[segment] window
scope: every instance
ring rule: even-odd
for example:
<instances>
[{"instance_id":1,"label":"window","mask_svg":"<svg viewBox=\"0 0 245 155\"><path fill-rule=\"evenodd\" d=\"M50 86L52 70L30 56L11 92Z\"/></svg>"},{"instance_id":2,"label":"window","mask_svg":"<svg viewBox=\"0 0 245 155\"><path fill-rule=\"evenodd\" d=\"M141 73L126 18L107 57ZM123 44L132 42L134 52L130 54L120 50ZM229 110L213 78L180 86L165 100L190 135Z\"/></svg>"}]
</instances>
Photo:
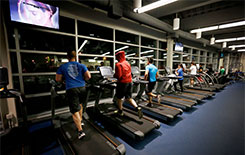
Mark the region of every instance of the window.
<instances>
[{"instance_id":1,"label":"window","mask_svg":"<svg viewBox=\"0 0 245 155\"><path fill-rule=\"evenodd\" d=\"M173 62L173 69L175 69L179 67L177 66L181 63L179 62Z\"/></svg>"},{"instance_id":2,"label":"window","mask_svg":"<svg viewBox=\"0 0 245 155\"><path fill-rule=\"evenodd\" d=\"M186 47L185 46L183 52L186 53L191 53L191 49L190 49Z\"/></svg>"},{"instance_id":3,"label":"window","mask_svg":"<svg viewBox=\"0 0 245 155\"><path fill-rule=\"evenodd\" d=\"M92 24L80 21L78 21L78 34L81 35L93 37L97 38L101 38L111 40L113 40L113 30L109 28L104 27Z\"/></svg>"},{"instance_id":4,"label":"window","mask_svg":"<svg viewBox=\"0 0 245 155\"><path fill-rule=\"evenodd\" d=\"M139 57L139 48L134 46L130 46L121 44L116 44L116 48L115 52L121 51L121 50L125 51L125 53L126 57L130 58L131 57Z\"/></svg>"},{"instance_id":5,"label":"window","mask_svg":"<svg viewBox=\"0 0 245 155\"><path fill-rule=\"evenodd\" d=\"M132 34L116 30L116 35L115 33L116 38L116 42L117 41L128 43L135 44L139 44L139 36L137 35Z\"/></svg>"},{"instance_id":6,"label":"window","mask_svg":"<svg viewBox=\"0 0 245 155\"><path fill-rule=\"evenodd\" d=\"M144 46L156 48L156 40L150 39L151 38L141 37L141 45Z\"/></svg>"},{"instance_id":7,"label":"window","mask_svg":"<svg viewBox=\"0 0 245 155\"><path fill-rule=\"evenodd\" d=\"M13 85L14 89L20 90L20 88L19 77L17 76L13 76Z\"/></svg>"},{"instance_id":8,"label":"window","mask_svg":"<svg viewBox=\"0 0 245 155\"><path fill-rule=\"evenodd\" d=\"M191 61L191 56L187 54L183 54L182 57L183 57L183 61Z\"/></svg>"},{"instance_id":9,"label":"window","mask_svg":"<svg viewBox=\"0 0 245 155\"><path fill-rule=\"evenodd\" d=\"M137 59L133 59L129 58L131 59L128 58L127 60L131 66L137 66L138 68L139 64L139 60Z\"/></svg>"},{"instance_id":10,"label":"window","mask_svg":"<svg viewBox=\"0 0 245 155\"><path fill-rule=\"evenodd\" d=\"M192 62L193 60L196 64L198 61L198 56L192 56Z\"/></svg>"},{"instance_id":11,"label":"window","mask_svg":"<svg viewBox=\"0 0 245 155\"><path fill-rule=\"evenodd\" d=\"M141 48L141 58L144 58L151 57L155 59L157 58L157 55L156 50L151 49Z\"/></svg>"},{"instance_id":12,"label":"window","mask_svg":"<svg viewBox=\"0 0 245 155\"><path fill-rule=\"evenodd\" d=\"M140 59L140 68L141 70L145 70L145 68L147 65L147 58L142 58L144 59ZM153 63L156 67L156 61L154 59Z\"/></svg>"},{"instance_id":13,"label":"window","mask_svg":"<svg viewBox=\"0 0 245 155\"><path fill-rule=\"evenodd\" d=\"M75 20L73 19L61 16L59 16L59 30L57 30L57 31L69 33L75 34Z\"/></svg>"},{"instance_id":14,"label":"window","mask_svg":"<svg viewBox=\"0 0 245 155\"><path fill-rule=\"evenodd\" d=\"M164 69L166 65L166 61L158 61L158 69Z\"/></svg>"},{"instance_id":15,"label":"window","mask_svg":"<svg viewBox=\"0 0 245 155\"><path fill-rule=\"evenodd\" d=\"M166 62L167 58L167 52L165 51L159 51L159 56L158 56L160 60L165 60Z\"/></svg>"},{"instance_id":16,"label":"window","mask_svg":"<svg viewBox=\"0 0 245 155\"><path fill-rule=\"evenodd\" d=\"M173 60L180 61L181 59L181 54L177 53L174 53L173 56Z\"/></svg>"},{"instance_id":17,"label":"window","mask_svg":"<svg viewBox=\"0 0 245 155\"><path fill-rule=\"evenodd\" d=\"M11 49L15 49L16 47L15 43L15 39L14 28L6 23L7 25L6 24L7 28L7 33L9 48Z\"/></svg>"},{"instance_id":18,"label":"window","mask_svg":"<svg viewBox=\"0 0 245 155\"><path fill-rule=\"evenodd\" d=\"M11 63L12 73L18 73L18 66L17 61L17 57L15 52L11 52L10 55Z\"/></svg>"},{"instance_id":19,"label":"window","mask_svg":"<svg viewBox=\"0 0 245 155\"><path fill-rule=\"evenodd\" d=\"M205 63L205 57L200 57L200 62Z\"/></svg>"},{"instance_id":20,"label":"window","mask_svg":"<svg viewBox=\"0 0 245 155\"><path fill-rule=\"evenodd\" d=\"M195 49L193 49L192 54L197 55L199 51L198 51Z\"/></svg>"},{"instance_id":21,"label":"window","mask_svg":"<svg viewBox=\"0 0 245 155\"><path fill-rule=\"evenodd\" d=\"M201 56L205 56L206 52L204 51L200 51L200 54Z\"/></svg>"},{"instance_id":22,"label":"window","mask_svg":"<svg viewBox=\"0 0 245 155\"><path fill-rule=\"evenodd\" d=\"M165 49L167 49L167 43L165 42L159 41L159 49L167 50Z\"/></svg>"},{"instance_id":23,"label":"window","mask_svg":"<svg viewBox=\"0 0 245 155\"><path fill-rule=\"evenodd\" d=\"M60 55L42 54L37 54L25 53L21 53L22 61L22 72L24 73L41 72L56 72L60 66L60 65L65 63L68 62L66 55Z\"/></svg>"},{"instance_id":24,"label":"window","mask_svg":"<svg viewBox=\"0 0 245 155\"><path fill-rule=\"evenodd\" d=\"M50 51L65 52L73 50L75 50L75 37L62 35L49 33L45 32L36 31L27 29L21 29L20 31L19 29L20 39L20 47L21 49L32 50L39 50Z\"/></svg>"},{"instance_id":25,"label":"window","mask_svg":"<svg viewBox=\"0 0 245 155\"><path fill-rule=\"evenodd\" d=\"M46 92L50 92L51 84L50 86L49 79L55 79L55 75L51 75L45 76L47 75L43 76L45 75L40 75L38 76L24 76L23 78L24 84L24 88L25 94L33 94Z\"/></svg>"},{"instance_id":26,"label":"window","mask_svg":"<svg viewBox=\"0 0 245 155\"><path fill-rule=\"evenodd\" d=\"M103 66L109 66L113 67L113 58L103 57L93 57L83 56L79 56L80 62L85 65L86 65L89 71L99 71L99 68L98 67L102 65Z\"/></svg>"},{"instance_id":27,"label":"window","mask_svg":"<svg viewBox=\"0 0 245 155\"><path fill-rule=\"evenodd\" d=\"M88 40L86 44L84 46L81 51L83 55L84 54L87 54L100 55L104 56L113 55L113 43L106 42L102 41L93 40L83 39L79 38L78 42L78 46L79 46L78 48L85 42L83 41Z\"/></svg>"}]
</instances>

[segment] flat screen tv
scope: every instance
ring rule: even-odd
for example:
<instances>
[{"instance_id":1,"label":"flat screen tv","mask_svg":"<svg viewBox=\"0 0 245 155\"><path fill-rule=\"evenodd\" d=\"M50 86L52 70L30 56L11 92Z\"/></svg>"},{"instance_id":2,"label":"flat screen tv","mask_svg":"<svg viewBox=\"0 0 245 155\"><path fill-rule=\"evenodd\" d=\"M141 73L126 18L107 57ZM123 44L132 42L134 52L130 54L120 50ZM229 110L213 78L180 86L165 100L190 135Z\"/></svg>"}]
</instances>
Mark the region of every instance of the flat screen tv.
<instances>
[{"instance_id":1,"label":"flat screen tv","mask_svg":"<svg viewBox=\"0 0 245 155\"><path fill-rule=\"evenodd\" d=\"M11 21L13 21L30 24L40 26L57 29L59 29L59 8L48 4L32 0L9 0L10 7L10 11Z\"/></svg>"},{"instance_id":2,"label":"flat screen tv","mask_svg":"<svg viewBox=\"0 0 245 155\"><path fill-rule=\"evenodd\" d=\"M176 51L183 52L183 48L184 48L182 43L180 43L176 42L175 44L174 51Z\"/></svg>"}]
</instances>

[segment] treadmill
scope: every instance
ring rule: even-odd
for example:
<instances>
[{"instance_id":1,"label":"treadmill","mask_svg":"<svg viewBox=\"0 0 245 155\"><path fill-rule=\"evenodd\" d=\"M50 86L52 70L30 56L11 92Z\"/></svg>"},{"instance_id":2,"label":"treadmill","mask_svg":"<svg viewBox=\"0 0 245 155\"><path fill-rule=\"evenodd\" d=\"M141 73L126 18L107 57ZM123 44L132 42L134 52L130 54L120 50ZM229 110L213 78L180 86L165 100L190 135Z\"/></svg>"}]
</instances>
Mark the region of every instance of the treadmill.
<instances>
[{"instance_id":1,"label":"treadmill","mask_svg":"<svg viewBox=\"0 0 245 155\"><path fill-rule=\"evenodd\" d=\"M165 122L171 121L174 119L183 112L181 109L173 107L166 105L160 104L156 102L154 102L152 103L152 107L147 106L148 102L149 101L142 96L144 91L144 88L143 90L139 90L136 98L135 99L139 107L140 106L142 108L142 112L147 115L157 118L158 120L167 121ZM148 84L148 81L142 80L140 78L140 72L138 67L134 66L131 67L133 77L133 81L134 85L144 85ZM135 108L131 105L126 103L124 103L124 106L130 108L130 109L134 109ZM145 87L140 87L141 89Z\"/></svg>"},{"instance_id":2,"label":"treadmill","mask_svg":"<svg viewBox=\"0 0 245 155\"><path fill-rule=\"evenodd\" d=\"M121 131L123 133L136 140L143 140L145 135L155 129L160 127L160 122L156 120L149 118L151 117L144 116L140 119L139 120L137 112L124 107L123 110L124 114L125 115L121 116L114 112L118 109L116 103L110 102L106 102L100 103L101 98L105 88L108 88L112 90L116 88L116 85L117 79L113 78L114 74L111 67L109 66L103 66L99 68L102 78L103 79L98 82L99 86L96 86L96 88L95 92L99 94L98 95L97 98L95 102L95 106L91 108L86 109L90 115L90 116L94 116L95 118L100 120L103 124L109 128L116 128L117 131Z\"/></svg>"},{"instance_id":3,"label":"treadmill","mask_svg":"<svg viewBox=\"0 0 245 155\"><path fill-rule=\"evenodd\" d=\"M101 154L107 155L108 154L116 155L114 154L125 154L126 150L124 144L122 144L110 134L101 127L93 122L84 111L83 118L84 127L83 129L86 135L83 139L78 139L77 134L77 129L70 113L66 114L59 115L59 117L55 115L55 103L62 92L57 90L59 90L59 85L53 80L49 80L52 85L51 92L51 102L52 122L58 138L58 140L63 149L64 154L84 154L88 155ZM87 92L86 103L90 93L90 89L89 88Z\"/></svg>"}]
</instances>

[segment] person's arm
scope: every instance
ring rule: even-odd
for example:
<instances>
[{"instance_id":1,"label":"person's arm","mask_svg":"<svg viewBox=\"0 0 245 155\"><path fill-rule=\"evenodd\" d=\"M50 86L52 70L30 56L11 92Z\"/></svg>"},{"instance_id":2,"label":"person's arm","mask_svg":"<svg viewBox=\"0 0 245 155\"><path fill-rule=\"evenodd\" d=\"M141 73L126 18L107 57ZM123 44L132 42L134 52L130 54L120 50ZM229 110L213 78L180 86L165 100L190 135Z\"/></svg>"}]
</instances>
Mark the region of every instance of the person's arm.
<instances>
[{"instance_id":1,"label":"person's arm","mask_svg":"<svg viewBox=\"0 0 245 155\"><path fill-rule=\"evenodd\" d=\"M147 70L145 71L144 80L147 80L148 79L149 71L150 70Z\"/></svg>"},{"instance_id":2,"label":"person's arm","mask_svg":"<svg viewBox=\"0 0 245 155\"><path fill-rule=\"evenodd\" d=\"M122 73L121 69L118 64L116 64L115 68L115 72L114 77L118 79L119 81L120 77L121 79Z\"/></svg>"},{"instance_id":3,"label":"person's arm","mask_svg":"<svg viewBox=\"0 0 245 155\"><path fill-rule=\"evenodd\" d=\"M86 81L90 79L91 77L91 75L89 71L87 70L84 74L84 78Z\"/></svg>"},{"instance_id":4,"label":"person's arm","mask_svg":"<svg viewBox=\"0 0 245 155\"><path fill-rule=\"evenodd\" d=\"M159 75L158 71L157 70L156 77L157 79Z\"/></svg>"},{"instance_id":5,"label":"person's arm","mask_svg":"<svg viewBox=\"0 0 245 155\"><path fill-rule=\"evenodd\" d=\"M62 82L62 79L63 75L61 74L56 74L56 81L58 82Z\"/></svg>"}]
</instances>

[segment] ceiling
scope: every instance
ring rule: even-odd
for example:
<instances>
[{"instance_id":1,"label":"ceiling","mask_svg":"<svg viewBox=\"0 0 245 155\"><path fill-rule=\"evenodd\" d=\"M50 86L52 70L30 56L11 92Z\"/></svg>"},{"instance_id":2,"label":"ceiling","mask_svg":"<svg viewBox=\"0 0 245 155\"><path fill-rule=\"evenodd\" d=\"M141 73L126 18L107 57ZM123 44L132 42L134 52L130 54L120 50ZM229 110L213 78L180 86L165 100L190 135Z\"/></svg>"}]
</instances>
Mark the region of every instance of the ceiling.
<instances>
[{"instance_id":1,"label":"ceiling","mask_svg":"<svg viewBox=\"0 0 245 155\"><path fill-rule=\"evenodd\" d=\"M245 20L245 1L243 0L185 0L178 0L178 1L168 5L151 10L146 13L158 19L171 25L173 24L173 20L176 16L180 18L181 22L180 29L187 32L190 32L190 30L200 28L212 26L240 21ZM219 30L204 32L202 34L202 38L209 40L213 35L217 39L233 38L240 37L245 37L245 26L237 27ZM235 44L245 44L245 41L237 41L233 42L228 42L228 46ZM153 2L158 0L143 0L143 6Z\"/></svg>"}]
</instances>

